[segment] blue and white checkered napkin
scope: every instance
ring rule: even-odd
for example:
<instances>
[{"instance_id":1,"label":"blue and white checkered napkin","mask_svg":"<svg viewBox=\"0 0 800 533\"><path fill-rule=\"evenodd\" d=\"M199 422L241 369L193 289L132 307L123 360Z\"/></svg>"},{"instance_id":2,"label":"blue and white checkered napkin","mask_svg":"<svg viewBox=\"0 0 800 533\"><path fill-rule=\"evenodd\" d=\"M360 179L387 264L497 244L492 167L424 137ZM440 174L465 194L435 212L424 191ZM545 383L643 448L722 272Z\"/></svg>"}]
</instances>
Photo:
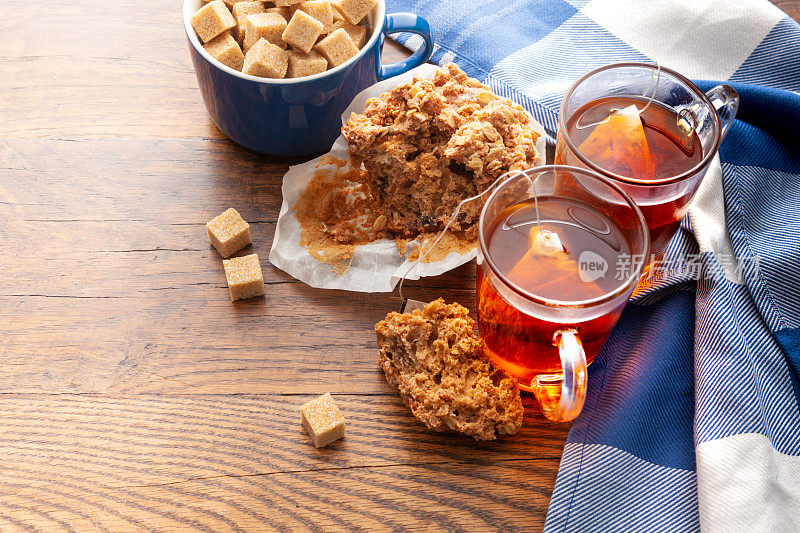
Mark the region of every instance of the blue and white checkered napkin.
<instances>
[{"instance_id":1,"label":"blue and white checkered napkin","mask_svg":"<svg viewBox=\"0 0 800 533\"><path fill-rule=\"evenodd\" d=\"M605 347L590 368L589 396L568 437L544 529L549 532L677 531L800 531L800 235L800 26L765 0L569 0L487 0L473 3L460 0L387 0L388 11L413 11L429 19L438 45L432 60L442 63L454 61L471 75L489 81L496 91L521 103L554 134L559 103L566 88L589 69L624 60L657 61L696 80L728 80L742 97L738 118L721 148L721 164L709 171L693 206L670 247L670 257L692 256L702 269L701 277L687 269L670 271L636 294ZM413 49L421 44L414 35L399 35L398 40ZM706 90L716 83L700 82Z\"/></svg>"}]
</instances>

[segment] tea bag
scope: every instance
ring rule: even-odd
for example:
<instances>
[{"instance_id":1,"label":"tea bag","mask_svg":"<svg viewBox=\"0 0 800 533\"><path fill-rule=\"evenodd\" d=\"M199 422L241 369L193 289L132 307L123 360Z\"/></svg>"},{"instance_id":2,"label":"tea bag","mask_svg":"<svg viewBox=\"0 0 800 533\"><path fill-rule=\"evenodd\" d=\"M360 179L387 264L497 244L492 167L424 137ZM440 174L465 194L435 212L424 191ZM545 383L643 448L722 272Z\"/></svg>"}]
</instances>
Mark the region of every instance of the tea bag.
<instances>
[{"instance_id":1,"label":"tea bag","mask_svg":"<svg viewBox=\"0 0 800 533\"><path fill-rule=\"evenodd\" d=\"M530 247L507 274L508 279L522 287L535 287L537 294L565 300L586 298L587 292L593 297L600 296L605 293L597 284L584 282L580 276L580 267L578 261L572 258L563 245L557 233L533 224L528 231Z\"/></svg>"},{"instance_id":2,"label":"tea bag","mask_svg":"<svg viewBox=\"0 0 800 533\"><path fill-rule=\"evenodd\" d=\"M557 233L543 228L538 224L531 226L528 233L530 247L508 273L509 279L521 285L546 275L555 277L558 271L569 271L570 267L577 268L577 262L570 259ZM548 268L543 270L540 263L534 259L550 259L549 263L553 268Z\"/></svg>"},{"instance_id":3,"label":"tea bag","mask_svg":"<svg viewBox=\"0 0 800 533\"><path fill-rule=\"evenodd\" d=\"M537 253L554 257L559 257L566 252L558 234L549 230L542 230L537 222L537 227L532 227L529 232L529 236L531 241L531 248L529 252Z\"/></svg>"},{"instance_id":4,"label":"tea bag","mask_svg":"<svg viewBox=\"0 0 800 533\"><path fill-rule=\"evenodd\" d=\"M516 277L526 264L530 264L532 260L536 258L549 257L557 260L567 258L566 252L557 233L544 229L542 229L538 223L530 227L528 234L530 246L526 252L509 272L510 277Z\"/></svg>"},{"instance_id":5,"label":"tea bag","mask_svg":"<svg viewBox=\"0 0 800 533\"><path fill-rule=\"evenodd\" d=\"M579 149L590 160L598 162L604 167L613 172L631 177L646 179L654 179L655 171L655 166L650 153L639 109L633 104L621 110L615 110L604 120L596 124L591 134L580 144Z\"/></svg>"}]
</instances>

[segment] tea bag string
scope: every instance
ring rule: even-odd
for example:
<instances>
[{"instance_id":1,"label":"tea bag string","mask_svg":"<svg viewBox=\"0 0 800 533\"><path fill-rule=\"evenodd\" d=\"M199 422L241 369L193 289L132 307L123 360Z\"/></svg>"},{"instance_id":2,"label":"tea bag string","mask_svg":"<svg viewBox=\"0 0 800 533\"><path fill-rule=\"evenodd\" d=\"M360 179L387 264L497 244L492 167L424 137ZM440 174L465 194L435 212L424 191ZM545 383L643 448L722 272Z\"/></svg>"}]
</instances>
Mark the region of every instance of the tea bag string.
<instances>
[{"instance_id":1,"label":"tea bag string","mask_svg":"<svg viewBox=\"0 0 800 533\"><path fill-rule=\"evenodd\" d=\"M655 64L657 68L655 79L655 83L649 97L647 97L647 102L641 110L637 108L637 112L640 114L646 111L654 101L660 80L661 74L661 68L660 64L657 60ZM584 129L594 127L609 120L611 115L621 110L613 108L612 109L608 116L599 121L587 124L575 124L576 129ZM651 70L651 84L653 79L653 74Z\"/></svg>"},{"instance_id":2,"label":"tea bag string","mask_svg":"<svg viewBox=\"0 0 800 533\"><path fill-rule=\"evenodd\" d=\"M418 265L422 263L443 237L458 215L462 207L467 203L473 201L482 197L493 189L493 188L512 174L512 172L518 173L518 171L508 171L497 178L492 184L476 195L462 200L456 207L454 211L449 218L447 223L443 229L439 234L431 246L415 261L410 265L401 278L398 289L401 300L403 300L403 285L406 278ZM536 207L537 211L537 224L538 222L538 200ZM420 246L424 245L421 242Z\"/></svg>"},{"instance_id":3,"label":"tea bag string","mask_svg":"<svg viewBox=\"0 0 800 533\"><path fill-rule=\"evenodd\" d=\"M660 64L657 60L655 63L657 68L656 80L651 94L646 105L639 111L640 114L647 110L654 100L658 87L660 80L661 72L661 68ZM651 73L651 82L652 80L652 71Z\"/></svg>"}]
</instances>

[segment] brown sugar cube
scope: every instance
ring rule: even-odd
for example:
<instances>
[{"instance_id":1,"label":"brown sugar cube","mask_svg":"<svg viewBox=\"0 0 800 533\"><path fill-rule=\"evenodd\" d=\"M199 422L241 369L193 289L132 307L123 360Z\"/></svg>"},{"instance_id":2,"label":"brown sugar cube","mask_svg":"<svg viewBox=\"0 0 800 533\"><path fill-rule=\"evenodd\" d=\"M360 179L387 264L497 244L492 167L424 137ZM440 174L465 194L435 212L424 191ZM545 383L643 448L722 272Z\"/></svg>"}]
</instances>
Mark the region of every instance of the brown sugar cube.
<instances>
[{"instance_id":1,"label":"brown sugar cube","mask_svg":"<svg viewBox=\"0 0 800 533\"><path fill-rule=\"evenodd\" d=\"M332 68L342 64L354 56L359 52L359 49L354 43L350 36L343 28L339 28L316 44L314 49L325 57Z\"/></svg>"},{"instance_id":2,"label":"brown sugar cube","mask_svg":"<svg viewBox=\"0 0 800 533\"><path fill-rule=\"evenodd\" d=\"M239 45L229 32L226 32L204 44L203 46L208 53L218 61L231 68L241 71L244 60L244 55Z\"/></svg>"},{"instance_id":3,"label":"brown sugar cube","mask_svg":"<svg viewBox=\"0 0 800 533\"><path fill-rule=\"evenodd\" d=\"M302 1L303 0L274 0L275 5L278 7L285 7L293 5L298 3Z\"/></svg>"},{"instance_id":4,"label":"brown sugar cube","mask_svg":"<svg viewBox=\"0 0 800 533\"><path fill-rule=\"evenodd\" d=\"M324 28L324 24L303 11L298 10L292 16L282 36L283 40L295 48L306 53L310 52Z\"/></svg>"},{"instance_id":5,"label":"brown sugar cube","mask_svg":"<svg viewBox=\"0 0 800 533\"><path fill-rule=\"evenodd\" d=\"M234 208L230 208L210 221L206 225L208 238L210 242L224 259L252 243L249 225Z\"/></svg>"},{"instance_id":6,"label":"brown sugar cube","mask_svg":"<svg viewBox=\"0 0 800 533\"><path fill-rule=\"evenodd\" d=\"M257 254L252 254L246 256L223 260L223 264L230 294L231 301L265 295L265 291L262 272L259 260Z\"/></svg>"},{"instance_id":7,"label":"brown sugar cube","mask_svg":"<svg viewBox=\"0 0 800 533\"><path fill-rule=\"evenodd\" d=\"M330 394L326 394L310 401L301 406L301 418L303 426L317 448L323 447L330 443L343 437L345 433L345 421Z\"/></svg>"},{"instance_id":8,"label":"brown sugar cube","mask_svg":"<svg viewBox=\"0 0 800 533\"><path fill-rule=\"evenodd\" d=\"M327 70L328 63L326 59L316 52L312 51L306 54L298 50L290 50L288 53L288 66L286 78L297 78L311 75L321 73Z\"/></svg>"},{"instance_id":9,"label":"brown sugar cube","mask_svg":"<svg viewBox=\"0 0 800 533\"><path fill-rule=\"evenodd\" d=\"M267 78L272 78L279 79L285 77L288 66L288 53L282 48L273 44L262 38L254 45L250 49L245 56L242 72L246 74Z\"/></svg>"},{"instance_id":10,"label":"brown sugar cube","mask_svg":"<svg viewBox=\"0 0 800 533\"><path fill-rule=\"evenodd\" d=\"M377 0L332 0L332 5L341 13L345 20L346 20L352 24L358 24L377 4Z\"/></svg>"},{"instance_id":11,"label":"brown sugar cube","mask_svg":"<svg viewBox=\"0 0 800 533\"><path fill-rule=\"evenodd\" d=\"M274 13L260 13L247 16L245 26L244 51L247 52L259 39L263 38L267 41L282 48L286 46L280 38L287 26L287 22L280 14Z\"/></svg>"},{"instance_id":12,"label":"brown sugar cube","mask_svg":"<svg viewBox=\"0 0 800 533\"><path fill-rule=\"evenodd\" d=\"M341 13L339 11L336 7L332 5L333 10L333 18L334 22L341 20L345 20Z\"/></svg>"},{"instance_id":13,"label":"brown sugar cube","mask_svg":"<svg viewBox=\"0 0 800 533\"><path fill-rule=\"evenodd\" d=\"M205 43L224 32L234 27L236 23L234 18L222 0L215 0L203 6L192 16L191 23L201 41Z\"/></svg>"},{"instance_id":14,"label":"brown sugar cube","mask_svg":"<svg viewBox=\"0 0 800 533\"><path fill-rule=\"evenodd\" d=\"M366 29L364 26L351 24L343 20L333 22L330 31L331 33L340 28L344 29L350 36L356 46L360 49L366 43Z\"/></svg>"},{"instance_id":15,"label":"brown sugar cube","mask_svg":"<svg viewBox=\"0 0 800 533\"><path fill-rule=\"evenodd\" d=\"M236 40L241 44L243 43L245 34L247 16L265 12L264 4L260 1L242 1L234 4L232 10L233 15L237 23L236 27L234 28Z\"/></svg>"},{"instance_id":16,"label":"brown sugar cube","mask_svg":"<svg viewBox=\"0 0 800 533\"><path fill-rule=\"evenodd\" d=\"M322 23L323 23L323 28L322 33L330 33L333 22L333 8L328 0L308 0L291 7L301 10Z\"/></svg>"}]
</instances>

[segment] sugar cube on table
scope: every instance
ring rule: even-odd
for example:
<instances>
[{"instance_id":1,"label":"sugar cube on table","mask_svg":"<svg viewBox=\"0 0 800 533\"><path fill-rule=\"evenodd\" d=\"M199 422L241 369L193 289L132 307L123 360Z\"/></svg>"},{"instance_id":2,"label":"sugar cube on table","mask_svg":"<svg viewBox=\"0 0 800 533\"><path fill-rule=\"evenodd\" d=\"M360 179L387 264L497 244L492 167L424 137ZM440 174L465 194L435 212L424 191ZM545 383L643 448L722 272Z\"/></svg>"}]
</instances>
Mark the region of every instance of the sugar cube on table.
<instances>
[{"instance_id":1,"label":"sugar cube on table","mask_svg":"<svg viewBox=\"0 0 800 533\"><path fill-rule=\"evenodd\" d=\"M246 54L242 71L243 73L260 77L280 79L285 77L288 67L288 55L286 50L261 38L258 42L251 47Z\"/></svg>"},{"instance_id":2,"label":"sugar cube on table","mask_svg":"<svg viewBox=\"0 0 800 533\"><path fill-rule=\"evenodd\" d=\"M328 63L326 59L316 52L312 51L306 54L298 50L290 50L288 53L288 66L286 78L297 78L321 73L327 70Z\"/></svg>"},{"instance_id":3,"label":"sugar cube on table","mask_svg":"<svg viewBox=\"0 0 800 533\"><path fill-rule=\"evenodd\" d=\"M305 53L309 53L324 29L324 24L303 11L298 10L293 15L282 35L282 39L288 44Z\"/></svg>"},{"instance_id":4,"label":"sugar cube on table","mask_svg":"<svg viewBox=\"0 0 800 533\"><path fill-rule=\"evenodd\" d=\"M326 58L331 68L339 66L354 56L359 52L359 49L354 43L349 34L342 27L335 31L318 42L313 49Z\"/></svg>"},{"instance_id":5,"label":"sugar cube on table","mask_svg":"<svg viewBox=\"0 0 800 533\"><path fill-rule=\"evenodd\" d=\"M322 23L323 23L323 34L331 32L331 27L334 21L333 16L333 8L328 0L307 0L293 6L291 8L301 10Z\"/></svg>"},{"instance_id":6,"label":"sugar cube on table","mask_svg":"<svg viewBox=\"0 0 800 533\"><path fill-rule=\"evenodd\" d=\"M231 301L265 295L265 290L262 272L257 253L246 256L223 260L223 264L230 294Z\"/></svg>"},{"instance_id":7,"label":"sugar cube on table","mask_svg":"<svg viewBox=\"0 0 800 533\"><path fill-rule=\"evenodd\" d=\"M214 218L206 224L207 234L210 242L224 259L252 243L249 225L234 208L229 208L226 211ZM232 42L238 49L238 43Z\"/></svg>"},{"instance_id":8,"label":"sugar cube on table","mask_svg":"<svg viewBox=\"0 0 800 533\"><path fill-rule=\"evenodd\" d=\"M195 12L191 19L191 23L201 41L205 43L210 40L235 26L236 22L233 16L225 4L222 0L215 0L203 6Z\"/></svg>"},{"instance_id":9,"label":"sugar cube on table","mask_svg":"<svg viewBox=\"0 0 800 533\"><path fill-rule=\"evenodd\" d=\"M242 45L244 40L246 25L246 20L247 16L265 12L265 8L263 2L259 1L242 1L234 4L232 8L232 12L237 24L235 28L235 36L238 42Z\"/></svg>"},{"instance_id":10,"label":"sugar cube on table","mask_svg":"<svg viewBox=\"0 0 800 533\"><path fill-rule=\"evenodd\" d=\"M300 408L302 424L316 447L319 448L343 437L345 432L345 421L330 394L328 393L306 403Z\"/></svg>"},{"instance_id":11,"label":"sugar cube on table","mask_svg":"<svg viewBox=\"0 0 800 533\"><path fill-rule=\"evenodd\" d=\"M360 49L366 43L366 29L364 26L351 24L343 20L340 20L333 23L330 29L330 33L331 33L340 28L344 29L350 36L356 46Z\"/></svg>"},{"instance_id":12,"label":"sugar cube on table","mask_svg":"<svg viewBox=\"0 0 800 533\"><path fill-rule=\"evenodd\" d=\"M281 36L287 26L286 20L278 13L257 13L246 17L245 27L244 50L246 53L261 38L281 48L285 48L285 44L281 38Z\"/></svg>"},{"instance_id":13,"label":"sugar cube on table","mask_svg":"<svg viewBox=\"0 0 800 533\"><path fill-rule=\"evenodd\" d=\"M352 24L358 24L377 4L377 0L332 0L332 5L341 13L345 20L346 20Z\"/></svg>"}]
</instances>

